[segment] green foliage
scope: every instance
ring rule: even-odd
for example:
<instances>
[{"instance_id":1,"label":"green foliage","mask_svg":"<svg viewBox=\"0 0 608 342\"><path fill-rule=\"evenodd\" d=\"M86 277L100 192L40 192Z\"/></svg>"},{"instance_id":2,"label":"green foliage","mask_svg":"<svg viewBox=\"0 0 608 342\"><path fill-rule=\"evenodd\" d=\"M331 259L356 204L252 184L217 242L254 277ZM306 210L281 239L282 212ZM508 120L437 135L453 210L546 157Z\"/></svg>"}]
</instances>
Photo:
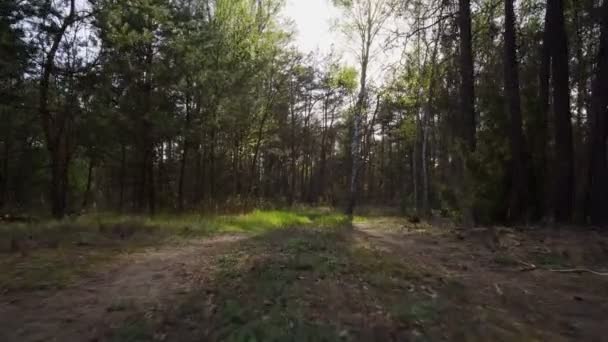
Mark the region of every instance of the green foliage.
<instances>
[{"instance_id":1,"label":"green foliage","mask_svg":"<svg viewBox=\"0 0 608 342\"><path fill-rule=\"evenodd\" d=\"M351 67L341 67L341 68L337 65L333 65L329 71L329 86L335 88L342 88L350 92L354 92L358 85L358 72L355 68Z\"/></svg>"},{"instance_id":2,"label":"green foliage","mask_svg":"<svg viewBox=\"0 0 608 342\"><path fill-rule=\"evenodd\" d=\"M22 224L0 225L0 252L11 253L0 261L0 290L8 291L63 287L87 273L101 263L106 262L117 255L134 251L143 248L170 242L178 242L185 238L193 238L225 233L259 234L290 227L312 226L329 228L343 226L347 220L344 215L329 211L310 208L299 211L279 210L264 211L256 210L248 214L216 216L194 215L160 215L156 217L123 216L111 214L101 214L84 216L69 220ZM226 256L225 264L230 266L232 261ZM16 243L18 250L12 250Z\"/></svg>"},{"instance_id":3,"label":"green foliage","mask_svg":"<svg viewBox=\"0 0 608 342\"><path fill-rule=\"evenodd\" d=\"M397 304L392 308L392 314L400 320L412 324L425 324L432 323L439 319L441 310L441 307L437 300L415 300Z\"/></svg>"},{"instance_id":4,"label":"green foliage","mask_svg":"<svg viewBox=\"0 0 608 342\"><path fill-rule=\"evenodd\" d=\"M114 331L110 341L117 342L143 342L152 340L153 336L149 323L143 320L129 320Z\"/></svg>"}]
</instances>

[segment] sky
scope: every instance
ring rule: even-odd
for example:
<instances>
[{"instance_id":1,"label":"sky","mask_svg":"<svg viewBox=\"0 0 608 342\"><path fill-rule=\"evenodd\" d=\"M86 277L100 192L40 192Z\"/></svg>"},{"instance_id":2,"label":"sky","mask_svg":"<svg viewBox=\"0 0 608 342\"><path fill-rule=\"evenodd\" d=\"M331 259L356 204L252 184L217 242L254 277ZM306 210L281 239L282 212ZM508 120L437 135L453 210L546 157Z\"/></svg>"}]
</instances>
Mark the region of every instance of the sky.
<instances>
[{"instance_id":1,"label":"sky","mask_svg":"<svg viewBox=\"0 0 608 342\"><path fill-rule=\"evenodd\" d=\"M332 29L333 23L340 19L341 15L341 10L332 5L331 0L287 0L283 12L284 17L293 21L295 32L295 44L301 52L306 53L318 51L322 57L327 55L333 48L336 54L342 57L342 62L358 69L358 57L350 47L354 44L338 30ZM372 61L370 61L370 70L369 75L370 79L378 81L386 77L386 66L395 63L399 60L400 54L398 50L377 54L376 52Z\"/></svg>"},{"instance_id":2,"label":"sky","mask_svg":"<svg viewBox=\"0 0 608 342\"><path fill-rule=\"evenodd\" d=\"M296 32L296 44L301 51L306 53L317 50L322 54L328 54L331 50L332 44L334 44L337 50L344 50L344 40L340 32L333 31L331 28L331 22L340 16L340 11L332 5L330 0L287 0L286 5L283 11L284 16L294 21Z\"/></svg>"}]
</instances>

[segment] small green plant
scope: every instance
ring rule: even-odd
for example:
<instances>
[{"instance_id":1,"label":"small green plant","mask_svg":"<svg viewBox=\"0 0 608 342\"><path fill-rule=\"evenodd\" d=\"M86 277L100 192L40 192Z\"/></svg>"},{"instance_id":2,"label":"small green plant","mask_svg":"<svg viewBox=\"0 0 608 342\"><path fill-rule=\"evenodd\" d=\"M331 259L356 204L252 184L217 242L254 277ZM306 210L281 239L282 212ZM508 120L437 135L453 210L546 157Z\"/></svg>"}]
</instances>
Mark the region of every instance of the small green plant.
<instances>
[{"instance_id":1,"label":"small green plant","mask_svg":"<svg viewBox=\"0 0 608 342\"><path fill-rule=\"evenodd\" d=\"M398 319L404 322L422 324L435 322L439 317L440 311L441 309L439 303L436 299L427 299L423 300L415 300L411 302L403 302L398 304L392 308L392 314Z\"/></svg>"},{"instance_id":2,"label":"small green plant","mask_svg":"<svg viewBox=\"0 0 608 342\"><path fill-rule=\"evenodd\" d=\"M545 266L551 267L568 266L568 259L560 254L551 252L547 253L535 253L534 258L538 264Z\"/></svg>"},{"instance_id":3,"label":"small green plant","mask_svg":"<svg viewBox=\"0 0 608 342\"><path fill-rule=\"evenodd\" d=\"M141 320L131 320L133 321L128 321L114 331L112 335L112 342L145 342L153 340L153 335L152 330L150 325L147 321Z\"/></svg>"},{"instance_id":4,"label":"small green plant","mask_svg":"<svg viewBox=\"0 0 608 342\"><path fill-rule=\"evenodd\" d=\"M493 261L498 265L509 267L520 265L520 264L513 256L506 254L502 253L494 256Z\"/></svg>"}]
</instances>

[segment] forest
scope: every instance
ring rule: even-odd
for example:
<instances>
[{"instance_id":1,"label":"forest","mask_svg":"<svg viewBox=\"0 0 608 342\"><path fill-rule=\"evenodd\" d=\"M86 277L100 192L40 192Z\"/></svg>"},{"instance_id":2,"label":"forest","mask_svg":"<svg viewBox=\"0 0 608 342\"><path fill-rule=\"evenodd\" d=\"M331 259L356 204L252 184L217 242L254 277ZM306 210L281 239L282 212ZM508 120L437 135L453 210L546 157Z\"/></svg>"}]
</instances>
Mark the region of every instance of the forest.
<instances>
[{"instance_id":1,"label":"forest","mask_svg":"<svg viewBox=\"0 0 608 342\"><path fill-rule=\"evenodd\" d=\"M331 31L345 46L310 52L299 45L298 21L285 14L285 7L310 0L0 0L0 341L453 341L602 340L608 307L608 0L319 0L339 15L331 21Z\"/></svg>"}]
</instances>

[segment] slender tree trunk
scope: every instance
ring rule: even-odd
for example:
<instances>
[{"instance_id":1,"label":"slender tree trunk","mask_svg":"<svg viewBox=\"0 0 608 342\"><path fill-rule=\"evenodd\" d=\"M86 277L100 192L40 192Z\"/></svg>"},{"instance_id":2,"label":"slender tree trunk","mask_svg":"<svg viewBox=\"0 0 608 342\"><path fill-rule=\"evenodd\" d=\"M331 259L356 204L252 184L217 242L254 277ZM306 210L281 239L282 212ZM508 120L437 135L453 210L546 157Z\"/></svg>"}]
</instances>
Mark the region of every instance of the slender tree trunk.
<instances>
[{"instance_id":1,"label":"slender tree trunk","mask_svg":"<svg viewBox=\"0 0 608 342\"><path fill-rule=\"evenodd\" d=\"M69 13L52 39L52 44L48 52L45 57L39 89L39 112L48 150L51 158L51 177L50 196L52 209L52 213L55 218L62 218L66 212L67 202L69 157L68 140L67 135L69 134L67 113L59 114L53 117L49 108L49 95L50 81L55 69L55 58L61 42L69 26L74 23L76 14L75 7L75 0L71 0Z\"/></svg>"},{"instance_id":2,"label":"slender tree trunk","mask_svg":"<svg viewBox=\"0 0 608 342\"><path fill-rule=\"evenodd\" d=\"M121 156L120 177L120 181L119 204L119 211L123 212L124 206L124 200L126 177L126 147L124 143L121 143Z\"/></svg>"},{"instance_id":3,"label":"slender tree trunk","mask_svg":"<svg viewBox=\"0 0 608 342\"><path fill-rule=\"evenodd\" d=\"M550 84L551 58L551 46L552 42L551 37L551 25L550 14L551 6L547 6L545 17L543 36L542 40L541 57L539 68L539 107L537 125L533 126L534 130L530 132L530 137L535 136L535 154L537 162L534 174L535 188L534 186L536 207L536 217L540 218L549 213L550 204L547 197L549 185L547 181L547 166L548 162L547 153L547 149L549 137L548 130L548 120L550 104L550 94L549 90Z\"/></svg>"},{"instance_id":4,"label":"slender tree trunk","mask_svg":"<svg viewBox=\"0 0 608 342\"><path fill-rule=\"evenodd\" d=\"M608 31L608 1L604 1L601 10L601 22L600 43L595 70L595 75L592 86L592 94L590 116L590 135L589 152L590 156L588 188L589 198L589 207L588 212L591 223L599 225L608 225L608 171L607 152L608 124Z\"/></svg>"},{"instance_id":5,"label":"slender tree trunk","mask_svg":"<svg viewBox=\"0 0 608 342\"><path fill-rule=\"evenodd\" d=\"M428 95L422 121L422 157L421 161L422 171L422 214L427 217L430 213L429 193L430 191L429 160L429 155L428 151L429 137L431 129L432 109L432 105L435 95L435 83L436 65L440 36L442 34L443 24L440 22L437 29L435 40L430 61L430 71L428 87L427 91ZM443 7L442 7L439 14L440 18L443 14Z\"/></svg>"},{"instance_id":6,"label":"slender tree trunk","mask_svg":"<svg viewBox=\"0 0 608 342\"><path fill-rule=\"evenodd\" d=\"M291 94L292 98L290 102L291 122L291 175L291 179L288 203L292 204L296 197L297 170L296 159L297 154L296 149L296 121L295 100ZM289 91L293 92L293 88Z\"/></svg>"},{"instance_id":7,"label":"slender tree trunk","mask_svg":"<svg viewBox=\"0 0 608 342\"><path fill-rule=\"evenodd\" d=\"M463 139L469 152L474 151L476 146L476 123L475 108L474 75L472 45L471 22L470 0L459 0L459 9L458 22L460 38L460 76L461 80L460 91L460 106L462 118L462 129Z\"/></svg>"},{"instance_id":8,"label":"slender tree trunk","mask_svg":"<svg viewBox=\"0 0 608 342\"><path fill-rule=\"evenodd\" d=\"M69 153L67 143L64 136L51 152L52 159L51 164L51 189L52 213L54 217L61 218L65 215L67 208L68 178Z\"/></svg>"},{"instance_id":9,"label":"slender tree trunk","mask_svg":"<svg viewBox=\"0 0 608 342\"><path fill-rule=\"evenodd\" d=\"M321 135L321 141L319 161L319 166L317 188L315 196L315 200L319 200L320 196L323 199L325 190L326 158L328 127L328 95L326 95L323 104L323 127Z\"/></svg>"},{"instance_id":10,"label":"slender tree trunk","mask_svg":"<svg viewBox=\"0 0 608 342\"><path fill-rule=\"evenodd\" d=\"M522 128L521 103L520 97L516 41L515 18L513 0L505 0L505 19L504 46L505 50L504 61L504 75L506 102L507 111L510 117L510 132L509 136L511 151L511 187L509 211L509 217L510 221L517 222L524 218L526 210L528 186L527 182L525 162L525 146Z\"/></svg>"},{"instance_id":11,"label":"slender tree trunk","mask_svg":"<svg viewBox=\"0 0 608 342\"><path fill-rule=\"evenodd\" d=\"M263 138L264 129L268 118L270 113L270 105L265 108L257 133L256 142L254 148L254 156L253 154L250 170L250 176L249 189L248 191L251 196L256 187L259 179L256 171L258 159L259 159L260 150Z\"/></svg>"},{"instance_id":12,"label":"slender tree trunk","mask_svg":"<svg viewBox=\"0 0 608 342\"><path fill-rule=\"evenodd\" d=\"M83 197L82 208L86 209L89 204L91 191L93 174L94 168L94 159L91 155L91 157L89 157L89 161L87 173L87 180L85 190Z\"/></svg>"},{"instance_id":13,"label":"slender tree trunk","mask_svg":"<svg viewBox=\"0 0 608 342\"><path fill-rule=\"evenodd\" d=\"M460 78L460 90L461 140L463 144L459 159L459 173L461 177L460 185L462 198L460 206L462 211L462 216L465 224L470 225L474 224L475 219L474 210L474 191L472 181L472 176L467 161L476 148L476 126L475 103L474 80L474 69L472 47L471 20L470 0L458 0L459 8L458 21L460 40L459 68Z\"/></svg>"},{"instance_id":14,"label":"slender tree trunk","mask_svg":"<svg viewBox=\"0 0 608 342\"><path fill-rule=\"evenodd\" d=\"M413 192L414 202L416 210L416 214L419 215L419 194L418 190L419 186L418 187L417 160L418 156L417 147L417 143L414 143L411 154L411 166L412 180Z\"/></svg>"},{"instance_id":15,"label":"slender tree trunk","mask_svg":"<svg viewBox=\"0 0 608 342\"><path fill-rule=\"evenodd\" d=\"M180 163L180 167L178 185L178 209L180 212L184 210L184 188L185 172L187 164L188 154L190 147L190 132L191 114L189 96L187 96L186 101L186 115L184 135L184 139L181 158Z\"/></svg>"},{"instance_id":16,"label":"slender tree trunk","mask_svg":"<svg viewBox=\"0 0 608 342\"><path fill-rule=\"evenodd\" d=\"M550 0L548 4L552 28L552 40L551 49L552 61L551 65L553 92L553 108L555 123L556 154L555 163L554 196L554 215L557 222L569 222L572 216L573 198L573 149L572 128L570 106L569 71L567 34L565 29L563 0Z\"/></svg>"},{"instance_id":17,"label":"slender tree trunk","mask_svg":"<svg viewBox=\"0 0 608 342\"><path fill-rule=\"evenodd\" d=\"M361 65L360 88L357 100L353 121L353 130L351 146L351 164L352 162L349 190L350 195L348 204L346 210L346 214L350 217L352 217L356 205L358 194L358 175L361 162L360 158L361 146L361 139L360 132L362 124L362 120L363 112L366 108L367 94L367 69L369 60L369 56L371 44L371 33L370 35L371 26L368 22L368 31L366 41L364 44L363 53L361 59Z\"/></svg>"},{"instance_id":18,"label":"slender tree trunk","mask_svg":"<svg viewBox=\"0 0 608 342\"><path fill-rule=\"evenodd\" d=\"M152 106L152 98L153 82L151 73L152 69L154 55L153 46L148 45L146 59L146 71L143 76L143 93L144 98L143 111L141 119L142 139L142 148L141 179L140 199L139 210L145 210L146 204L150 214L154 214L155 208L155 192L154 175L155 149L152 129L153 125L151 116Z\"/></svg>"},{"instance_id":19,"label":"slender tree trunk","mask_svg":"<svg viewBox=\"0 0 608 342\"><path fill-rule=\"evenodd\" d=\"M148 196L148 207L150 215L154 215L156 212L156 195L155 172L155 165L154 167L155 156L154 147L152 147L152 151L150 153L150 158L149 163L147 168L148 176L148 182L149 180L147 192Z\"/></svg>"},{"instance_id":20,"label":"slender tree trunk","mask_svg":"<svg viewBox=\"0 0 608 342\"><path fill-rule=\"evenodd\" d=\"M8 193L9 168L9 162L10 144L8 140L12 138L8 136L5 139L3 149L2 162L0 174L0 209L4 208L7 201Z\"/></svg>"}]
</instances>

